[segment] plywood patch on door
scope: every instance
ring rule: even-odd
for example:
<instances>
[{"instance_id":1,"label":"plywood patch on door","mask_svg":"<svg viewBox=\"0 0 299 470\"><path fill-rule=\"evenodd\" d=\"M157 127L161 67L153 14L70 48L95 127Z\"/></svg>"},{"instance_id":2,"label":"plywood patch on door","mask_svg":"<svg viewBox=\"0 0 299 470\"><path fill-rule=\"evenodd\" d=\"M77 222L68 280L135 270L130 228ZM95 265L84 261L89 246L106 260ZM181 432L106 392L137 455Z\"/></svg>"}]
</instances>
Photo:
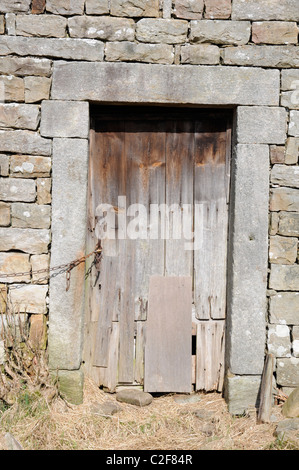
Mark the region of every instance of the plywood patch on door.
<instances>
[{"instance_id":1,"label":"plywood patch on door","mask_svg":"<svg viewBox=\"0 0 299 470\"><path fill-rule=\"evenodd\" d=\"M153 276L150 280L148 317L147 322L147 333L145 347L145 367L144 390L150 392L191 392L192 370L191 350L192 326L192 276L176 277L169 277Z\"/></svg>"}]
</instances>

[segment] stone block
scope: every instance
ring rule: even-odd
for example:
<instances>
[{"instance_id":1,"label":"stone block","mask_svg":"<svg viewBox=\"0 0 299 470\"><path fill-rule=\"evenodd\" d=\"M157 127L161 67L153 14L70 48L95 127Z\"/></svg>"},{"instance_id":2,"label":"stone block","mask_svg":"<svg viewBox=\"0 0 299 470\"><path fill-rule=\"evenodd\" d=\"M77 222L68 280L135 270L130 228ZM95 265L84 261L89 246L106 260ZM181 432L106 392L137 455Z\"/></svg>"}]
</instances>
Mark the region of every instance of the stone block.
<instances>
[{"instance_id":1,"label":"stone block","mask_svg":"<svg viewBox=\"0 0 299 470\"><path fill-rule=\"evenodd\" d=\"M0 314L6 312L7 306L7 284L0 284ZM0 330L1 332L1 327Z\"/></svg>"},{"instance_id":2,"label":"stone block","mask_svg":"<svg viewBox=\"0 0 299 470\"><path fill-rule=\"evenodd\" d=\"M85 252L85 247L87 216L86 214L87 200L88 159L89 155L88 140L60 138L53 141L53 167L52 171L53 179L52 224L51 266L67 263L82 256ZM67 369L79 368L81 363L81 352L84 300L84 287L85 267L82 263L72 273L69 291L66 292L65 283L61 282L61 278L56 277L50 279L50 313L51 321L49 327L49 360L52 368ZM76 197L74 197L74 187L76 192ZM60 330L63 323L63 332Z\"/></svg>"},{"instance_id":3,"label":"stone block","mask_svg":"<svg viewBox=\"0 0 299 470\"><path fill-rule=\"evenodd\" d=\"M268 352L276 357L287 357L291 355L291 349L290 330L287 325L276 324L278 325L270 325L268 329L267 340Z\"/></svg>"},{"instance_id":4,"label":"stone block","mask_svg":"<svg viewBox=\"0 0 299 470\"><path fill-rule=\"evenodd\" d=\"M296 262L297 254L298 243L298 239L293 237L274 236L270 237L269 258L270 263L281 264L292 264Z\"/></svg>"},{"instance_id":5,"label":"stone block","mask_svg":"<svg viewBox=\"0 0 299 470\"><path fill-rule=\"evenodd\" d=\"M29 341L33 348L37 350L42 350L46 349L47 335L47 330L46 319L44 314L34 314L30 316Z\"/></svg>"},{"instance_id":6,"label":"stone block","mask_svg":"<svg viewBox=\"0 0 299 470\"><path fill-rule=\"evenodd\" d=\"M0 57L0 74L23 76L31 75L34 76L47 76L47 77L51 75L51 60L43 58L21 57L14 57L10 56L8 57Z\"/></svg>"},{"instance_id":7,"label":"stone block","mask_svg":"<svg viewBox=\"0 0 299 470\"><path fill-rule=\"evenodd\" d=\"M280 292L270 297L270 323L276 323L292 325L299 325L299 318L298 314L299 308L299 292Z\"/></svg>"},{"instance_id":8,"label":"stone block","mask_svg":"<svg viewBox=\"0 0 299 470\"><path fill-rule=\"evenodd\" d=\"M188 19L201 19L203 14L204 3L203 0L175 0L174 5L174 14L177 18Z\"/></svg>"},{"instance_id":9,"label":"stone block","mask_svg":"<svg viewBox=\"0 0 299 470\"><path fill-rule=\"evenodd\" d=\"M25 130L17 130L13 131L7 130L0 130L0 152L22 153L40 156L40 155L49 156L51 155L52 148L52 144L51 140L43 138L37 133Z\"/></svg>"},{"instance_id":10,"label":"stone block","mask_svg":"<svg viewBox=\"0 0 299 470\"><path fill-rule=\"evenodd\" d=\"M146 44L122 41L124 42L112 42L106 44L105 53L105 61L127 61L153 63L168 64L172 64L174 59L173 46L166 44Z\"/></svg>"},{"instance_id":11,"label":"stone block","mask_svg":"<svg viewBox=\"0 0 299 470\"><path fill-rule=\"evenodd\" d=\"M299 418L299 387L296 387L288 397L282 408L282 413L285 417L290 418ZM292 439L290 431L294 430L299 431L299 419L291 420L287 419L279 423L279 429L277 426L275 435L279 436L281 439L285 440L290 432L290 439Z\"/></svg>"},{"instance_id":12,"label":"stone block","mask_svg":"<svg viewBox=\"0 0 299 470\"><path fill-rule=\"evenodd\" d=\"M60 15L82 15L84 11L84 6L85 0L68 0L67 2L64 0L47 0L46 5L46 11L52 13Z\"/></svg>"},{"instance_id":13,"label":"stone block","mask_svg":"<svg viewBox=\"0 0 299 470\"><path fill-rule=\"evenodd\" d=\"M86 0L85 4L86 14L89 15L99 15L108 14L109 12L109 0Z\"/></svg>"},{"instance_id":14,"label":"stone block","mask_svg":"<svg viewBox=\"0 0 299 470\"><path fill-rule=\"evenodd\" d=\"M25 129L32 130L36 130L39 124L40 114L39 107L35 105L31 104L17 104L13 103L9 104L0 104L0 127L5 128Z\"/></svg>"},{"instance_id":15,"label":"stone block","mask_svg":"<svg viewBox=\"0 0 299 470\"><path fill-rule=\"evenodd\" d=\"M240 20L244 20L248 19L253 21L268 20L297 21L299 21L299 13L297 0L259 0L258 2L255 0L234 0L232 6L232 19Z\"/></svg>"},{"instance_id":16,"label":"stone block","mask_svg":"<svg viewBox=\"0 0 299 470\"><path fill-rule=\"evenodd\" d=\"M23 286L19 285L17 289L11 289L9 293L9 300L11 303L13 310L21 313L44 314L47 312L46 298L48 291L48 285L35 285L31 284Z\"/></svg>"},{"instance_id":17,"label":"stone block","mask_svg":"<svg viewBox=\"0 0 299 470\"><path fill-rule=\"evenodd\" d=\"M217 67L219 66L201 67L194 65L178 65L174 67L170 65L148 64L59 62L54 63L54 70L51 99L98 101L112 102L151 103L184 103L202 105L211 104L215 105L228 104L264 105L277 106L279 102L280 75L278 70L266 70L255 68Z\"/></svg>"},{"instance_id":18,"label":"stone block","mask_svg":"<svg viewBox=\"0 0 299 470\"><path fill-rule=\"evenodd\" d=\"M295 387L299 386L299 358L292 357L290 358L281 358L277 360L276 373L277 384L282 385L286 387Z\"/></svg>"},{"instance_id":19,"label":"stone block","mask_svg":"<svg viewBox=\"0 0 299 470\"><path fill-rule=\"evenodd\" d=\"M288 164L295 164L298 162L299 152L299 138L289 137L287 139L286 146L285 163Z\"/></svg>"},{"instance_id":20,"label":"stone block","mask_svg":"<svg viewBox=\"0 0 299 470\"><path fill-rule=\"evenodd\" d=\"M299 111L290 111L290 118L288 132L289 135L295 137L299 137Z\"/></svg>"},{"instance_id":21,"label":"stone block","mask_svg":"<svg viewBox=\"0 0 299 470\"><path fill-rule=\"evenodd\" d=\"M0 176L8 176L9 174L9 170L10 158L9 156L4 154L0 154Z\"/></svg>"},{"instance_id":22,"label":"stone block","mask_svg":"<svg viewBox=\"0 0 299 470\"><path fill-rule=\"evenodd\" d=\"M13 328L14 330L15 335L16 339L20 339L20 332L21 328L27 327L28 315L24 314L18 314L18 311L14 311L11 305L10 304L9 299L8 297L7 305L7 309L8 313L12 314L16 314L13 319L9 316L7 318L4 314L0 323L0 337L2 337L2 333L4 328Z\"/></svg>"},{"instance_id":23,"label":"stone block","mask_svg":"<svg viewBox=\"0 0 299 470\"><path fill-rule=\"evenodd\" d=\"M124 402L133 405L137 406L142 407L149 405L153 400L153 396L149 393L148 392L144 392L141 390L130 388L119 391L119 392L116 393L116 400L120 402Z\"/></svg>"},{"instance_id":24,"label":"stone block","mask_svg":"<svg viewBox=\"0 0 299 470\"><path fill-rule=\"evenodd\" d=\"M275 290L290 291L299 291L299 264L289 265L282 265L274 264L271 265L269 285L270 288Z\"/></svg>"},{"instance_id":25,"label":"stone block","mask_svg":"<svg viewBox=\"0 0 299 470\"><path fill-rule=\"evenodd\" d=\"M84 375L81 370L58 370L58 382L59 390L62 396L70 403L76 405L80 405L83 401L83 393Z\"/></svg>"},{"instance_id":26,"label":"stone block","mask_svg":"<svg viewBox=\"0 0 299 470\"><path fill-rule=\"evenodd\" d=\"M250 22L243 21L241 22L216 20L203 20L199 21L191 21L190 42L193 43L211 43L223 45L240 45L247 44L250 38L251 30Z\"/></svg>"},{"instance_id":27,"label":"stone block","mask_svg":"<svg viewBox=\"0 0 299 470\"><path fill-rule=\"evenodd\" d=\"M20 102L24 101L24 82L23 78L11 76L13 75L8 76L0 76L0 86L3 93L4 91L4 95L2 98L2 102Z\"/></svg>"},{"instance_id":28,"label":"stone block","mask_svg":"<svg viewBox=\"0 0 299 470\"><path fill-rule=\"evenodd\" d=\"M242 45L234 48L228 47L223 49L222 56L224 65L231 65L276 68L294 68L299 67L299 48L294 45L287 46L263 45L257 47L254 45Z\"/></svg>"},{"instance_id":29,"label":"stone block","mask_svg":"<svg viewBox=\"0 0 299 470\"><path fill-rule=\"evenodd\" d=\"M4 36L0 38L0 47L1 55L5 55L16 54L20 56L26 56L28 55L52 57L65 59L99 61L103 60L104 44L98 41L89 39L59 38L26 37L17 36Z\"/></svg>"},{"instance_id":30,"label":"stone block","mask_svg":"<svg viewBox=\"0 0 299 470\"><path fill-rule=\"evenodd\" d=\"M10 178L1 178L0 181L1 182L0 187L0 199L3 201L16 201L33 202L36 197L36 187L34 179L24 179L18 178L20 179Z\"/></svg>"},{"instance_id":31,"label":"stone block","mask_svg":"<svg viewBox=\"0 0 299 470\"><path fill-rule=\"evenodd\" d=\"M299 213L293 212L285 212L281 211L279 215L279 221L278 232L280 235L289 236L293 237L291 236L299 237Z\"/></svg>"},{"instance_id":32,"label":"stone block","mask_svg":"<svg viewBox=\"0 0 299 470\"><path fill-rule=\"evenodd\" d=\"M11 213L12 219L11 221L12 227L27 228L49 228L51 219L51 209L49 205L32 204L20 203L14 203L11 207Z\"/></svg>"},{"instance_id":33,"label":"stone block","mask_svg":"<svg viewBox=\"0 0 299 470\"><path fill-rule=\"evenodd\" d=\"M38 284L47 284L48 282L48 278L49 272L48 272L50 260L50 258L49 254L42 254L38 255L31 255L30 260L32 268L32 281ZM39 273L34 273L34 271L38 271L41 270L47 270L47 271Z\"/></svg>"},{"instance_id":34,"label":"stone block","mask_svg":"<svg viewBox=\"0 0 299 470\"><path fill-rule=\"evenodd\" d=\"M45 229L27 229L13 228L7 227L9 228L0 228L0 250L5 252L13 250L17 250L25 253L34 254L40 254L48 252L48 248L50 241L50 234L49 230Z\"/></svg>"},{"instance_id":35,"label":"stone block","mask_svg":"<svg viewBox=\"0 0 299 470\"><path fill-rule=\"evenodd\" d=\"M297 44L298 40L298 34L299 30L296 22L274 21L270 21L268 22L253 22L252 27L252 41L257 44Z\"/></svg>"},{"instance_id":36,"label":"stone block","mask_svg":"<svg viewBox=\"0 0 299 470\"><path fill-rule=\"evenodd\" d=\"M37 188L37 203L40 204L50 204L52 199L51 194L51 179L49 178L37 178L36 182Z\"/></svg>"},{"instance_id":37,"label":"stone block","mask_svg":"<svg viewBox=\"0 0 299 470\"><path fill-rule=\"evenodd\" d=\"M228 367L232 373L251 375L261 374L264 366L264 351L266 332L265 322L267 306L267 299L268 239L269 155L268 145L244 144L238 144L235 149L232 159L232 198L234 202L231 214L233 222L229 246L228 265L227 335L226 340L227 349Z\"/></svg>"},{"instance_id":38,"label":"stone block","mask_svg":"<svg viewBox=\"0 0 299 470\"><path fill-rule=\"evenodd\" d=\"M299 188L299 166L290 166L277 164L272 167L271 173L271 183L290 187Z\"/></svg>"},{"instance_id":39,"label":"stone block","mask_svg":"<svg viewBox=\"0 0 299 470\"><path fill-rule=\"evenodd\" d=\"M285 161L285 147L283 146L270 145L270 160L272 164L277 164L286 162Z\"/></svg>"},{"instance_id":40,"label":"stone block","mask_svg":"<svg viewBox=\"0 0 299 470\"><path fill-rule=\"evenodd\" d=\"M270 235L274 235L277 234L278 229L279 217L279 213L275 212L272 212L268 215L270 215L269 228L269 233Z\"/></svg>"},{"instance_id":41,"label":"stone block","mask_svg":"<svg viewBox=\"0 0 299 470\"><path fill-rule=\"evenodd\" d=\"M158 43L176 44L180 44L186 42L188 30L188 22L184 20L167 19L160 18L156 19L142 19L137 22L136 33L136 39L141 42Z\"/></svg>"},{"instance_id":42,"label":"stone block","mask_svg":"<svg viewBox=\"0 0 299 470\"><path fill-rule=\"evenodd\" d=\"M257 143L280 144L284 144L286 138L287 116L286 110L284 108L274 107L247 107L239 107L237 111L237 124L236 135L238 143Z\"/></svg>"},{"instance_id":43,"label":"stone block","mask_svg":"<svg viewBox=\"0 0 299 470\"><path fill-rule=\"evenodd\" d=\"M230 376L230 375L226 379L224 395L225 393L225 399L228 404L228 408L229 412L233 415L242 415L250 409L258 407L258 400L259 390L261 382L261 376Z\"/></svg>"},{"instance_id":44,"label":"stone block","mask_svg":"<svg viewBox=\"0 0 299 470\"><path fill-rule=\"evenodd\" d=\"M24 155L12 155L10 159L10 174L14 177L29 178L42 177L46 177L50 176L51 166L51 158L49 157L36 156Z\"/></svg>"},{"instance_id":45,"label":"stone block","mask_svg":"<svg viewBox=\"0 0 299 470\"><path fill-rule=\"evenodd\" d=\"M0 202L0 226L1 226L5 227L10 225L10 205L6 203L2 202Z\"/></svg>"},{"instance_id":46,"label":"stone block","mask_svg":"<svg viewBox=\"0 0 299 470\"><path fill-rule=\"evenodd\" d=\"M5 30L5 28L4 15L0 15L0 34L4 34Z\"/></svg>"},{"instance_id":47,"label":"stone block","mask_svg":"<svg viewBox=\"0 0 299 470\"><path fill-rule=\"evenodd\" d=\"M293 326L292 331L292 352L293 356L298 357L299 357L299 326Z\"/></svg>"},{"instance_id":48,"label":"stone block","mask_svg":"<svg viewBox=\"0 0 299 470\"><path fill-rule=\"evenodd\" d=\"M29 76L24 78L25 94L25 103L35 103L39 102L43 100L48 100L50 96L51 79L46 77L31 77Z\"/></svg>"},{"instance_id":49,"label":"stone block","mask_svg":"<svg viewBox=\"0 0 299 470\"><path fill-rule=\"evenodd\" d=\"M31 265L29 259L29 255L21 253L15 253L0 253L0 282L3 283L28 282L30 282L30 277ZM8 277L3 276L3 274L10 275L16 273L30 273L26 275L19 275Z\"/></svg>"},{"instance_id":50,"label":"stone block","mask_svg":"<svg viewBox=\"0 0 299 470\"><path fill-rule=\"evenodd\" d=\"M66 37L66 30L67 22L66 18L54 15L17 15L16 18L16 35L26 36L43 37L48 37L61 38Z\"/></svg>"},{"instance_id":51,"label":"stone block","mask_svg":"<svg viewBox=\"0 0 299 470\"><path fill-rule=\"evenodd\" d=\"M112 16L133 17L159 17L159 0L114 0L111 3L111 10L110 12Z\"/></svg>"},{"instance_id":52,"label":"stone block","mask_svg":"<svg viewBox=\"0 0 299 470\"><path fill-rule=\"evenodd\" d=\"M231 0L205 0L205 18L210 19L226 19L230 18L231 12Z\"/></svg>"},{"instance_id":53,"label":"stone block","mask_svg":"<svg viewBox=\"0 0 299 470\"><path fill-rule=\"evenodd\" d=\"M46 0L32 0L31 9L31 13L34 14L40 14L44 13L46 5Z\"/></svg>"},{"instance_id":54,"label":"stone block","mask_svg":"<svg viewBox=\"0 0 299 470\"><path fill-rule=\"evenodd\" d=\"M194 64L211 65L220 64L220 50L217 46L208 44L192 45L189 44L181 47L181 62L184 64Z\"/></svg>"},{"instance_id":55,"label":"stone block","mask_svg":"<svg viewBox=\"0 0 299 470\"><path fill-rule=\"evenodd\" d=\"M299 70L297 69L287 69L281 71L281 88L283 91L290 90L299 90Z\"/></svg>"},{"instance_id":56,"label":"stone block","mask_svg":"<svg viewBox=\"0 0 299 470\"><path fill-rule=\"evenodd\" d=\"M281 106L291 109L299 109L299 92L289 91L287 92L282 92L281 95Z\"/></svg>"},{"instance_id":57,"label":"stone block","mask_svg":"<svg viewBox=\"0 0 299 470\"><path fill-rule=\"evenodd\" d=\"M1 0L0 8L0 12L3 13L11 13L9 12L16 13L28 13L30 8L31 0Z\"/></svg>"},{"instance_id":58,"label":"stone block","mask_svg":"<svg viewBox=\"0 0 299 470\"><path fill-rule=\"evenodd\" d=\"M5 18L5 22L6 30L8 35L12 35L14 36L16 34L15 29L15 23L16 15L13 13L6 13Z\"/></svg>"},{"instance_id":59,"label":"stone block","mask_svg":"<svg viewBox=\"0 0 299 470\"><path fill-rule=\"evenodd\" d=\"M294 188L281 187L279 188L272 188L270 192L270 210L273 211L299 211L299 191Z\"/></svg>"},{"instance_id":60,"label":"stone block","mask_svg":"<svg viewBox=\"0 0 299 470\"><path fill-rule=\"evenodd\" d=\"M71 137L88 138L89 132L89 104L85 102L67 101L43 101L41 109L41 123L40 130L41 136L48 137Z\"/></svg>"},{"instance_id":61,"label":"stone block","mask_svg":"<svg viewBox=\"0 0 299 470\"><path fill-rule=\"evenodd\" d=\"M133 41L135 34L135 24L133 19L103 16L100 17L86 16L76 17L69 18L68 23L70 37L77 38L91 38L113 41Z\"/></svg>"}]
</instances>

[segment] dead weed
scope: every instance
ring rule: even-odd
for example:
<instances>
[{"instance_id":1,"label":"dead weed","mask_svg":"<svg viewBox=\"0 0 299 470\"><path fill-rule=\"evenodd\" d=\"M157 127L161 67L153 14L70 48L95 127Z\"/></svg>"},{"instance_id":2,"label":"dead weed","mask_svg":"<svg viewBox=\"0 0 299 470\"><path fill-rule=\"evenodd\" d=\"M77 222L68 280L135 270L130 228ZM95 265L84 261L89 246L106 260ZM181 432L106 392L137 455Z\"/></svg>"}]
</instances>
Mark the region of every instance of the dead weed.
<instances>
[{"instance_id":1,"label":"dead weed","mask_svg":"<svg viewBox=\"0 0 299 470\"><path fill-rule=\"evenodd\" d=\"M287 448L287 443L278 442L273 433L278 421L283 418L279 406L272 407L277 421L270 424L258 424L255 409L241 417L233 417L228 412L226 403L219 393L200 394L198 402L181 404L176 402L171 394L155 397L150 405L140 408L121 402L121 410L109 417L96 414L92 411L94 403L102 403L116 400L115 394L108 394L101 390L90 380L86 380L83 404L75 406L67 403L58 396L50 403L42 396L25 403L18 402L0 413L0 449L5 449L5 444L2 438L6 432L12 433L25 449L36 450L261 450L278 450Z\"/></svg>"}]
</instances>

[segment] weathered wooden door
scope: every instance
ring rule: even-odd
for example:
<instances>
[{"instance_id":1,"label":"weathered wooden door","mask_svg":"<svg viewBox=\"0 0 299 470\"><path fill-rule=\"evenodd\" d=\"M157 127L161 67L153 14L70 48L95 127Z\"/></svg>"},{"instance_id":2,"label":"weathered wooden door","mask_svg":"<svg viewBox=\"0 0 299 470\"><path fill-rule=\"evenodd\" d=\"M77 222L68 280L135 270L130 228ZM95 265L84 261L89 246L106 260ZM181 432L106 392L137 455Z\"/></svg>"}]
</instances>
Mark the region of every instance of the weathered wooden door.
<instances>
[{"instance_id":1,"label":"weathered wooden door","mask_svg":"<svg viewBox=\"0 0 299 470\"><path fill-rule=\"evenodd\" d=\"M87 373L107 389L114 390L117 384L144 384L147 391L190 391L192 382L197 390L221 390L223 377L226 298L226 266L228 215L230 141L229 112L189 109L126 107L95 110L90 136L89 204L88 223L88 249L92 250L98 242L103 250L100 264L92 267L87 283L84 357ZM148 304L151 279L163 278L191 279L191 295L182 292L189 301L180 307L177 318L190 327L180 329L177 322L150 322ZM144 376L144 370L153 376L153 369L144 367L144 361L151 362L151 351L158 346L150 341L156 334L160 337L161 361L163 361L163 332L158 324L163 325L165 348L166 338L171 338L172 347L184 347L184 354L180 355L177 349L174 358L183 357L182 361L171 360L171 354L167 354L168 383L163 385L163 375L156 386ZM182 385L170 379L172 372L177 378L180 370L191 368L193 354L193 376L182 373ZM167 317L167 302L159 314ZM196 346L192 348L192 334L196 336Z\"/></svg>"}]
</instances>

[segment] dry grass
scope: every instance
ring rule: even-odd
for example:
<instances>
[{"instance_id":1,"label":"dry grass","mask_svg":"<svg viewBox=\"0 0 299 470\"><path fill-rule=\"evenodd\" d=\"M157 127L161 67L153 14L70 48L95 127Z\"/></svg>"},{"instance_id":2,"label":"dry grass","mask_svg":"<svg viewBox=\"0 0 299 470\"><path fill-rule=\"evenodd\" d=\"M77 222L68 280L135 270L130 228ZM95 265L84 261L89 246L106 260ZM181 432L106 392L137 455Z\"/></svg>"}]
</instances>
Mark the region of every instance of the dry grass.
<instances>
[{"instance_id":1,"label":"dry grass","mask_svg":"<svg viewBox=\"0 0 299 470\"><path fill-rule=\"evenodd\" d=\"M109 418L92 412L93 404L116 400L114 394L106 394L87 379L85 388L84 401L82 405L75 406L68 404L57 396L50 404L41 396L26 403L17 403L0 413L0 449L5 449L4 434L9 431L20 442L24 449L33 450L176 450L250 450L287 449L289 444L276 441L274 434L276 424L257 424L255 410L243 417L233 417L228 413L226 404L219 393L201 394L199 403L178 404L172 395L156 396L151 404L143 408L121 403L121 410ZM273 411L278 420L282 419L280 406L274 406ZM206 417L199 417L203 412Z\"/></svg>"}]
</instances>

